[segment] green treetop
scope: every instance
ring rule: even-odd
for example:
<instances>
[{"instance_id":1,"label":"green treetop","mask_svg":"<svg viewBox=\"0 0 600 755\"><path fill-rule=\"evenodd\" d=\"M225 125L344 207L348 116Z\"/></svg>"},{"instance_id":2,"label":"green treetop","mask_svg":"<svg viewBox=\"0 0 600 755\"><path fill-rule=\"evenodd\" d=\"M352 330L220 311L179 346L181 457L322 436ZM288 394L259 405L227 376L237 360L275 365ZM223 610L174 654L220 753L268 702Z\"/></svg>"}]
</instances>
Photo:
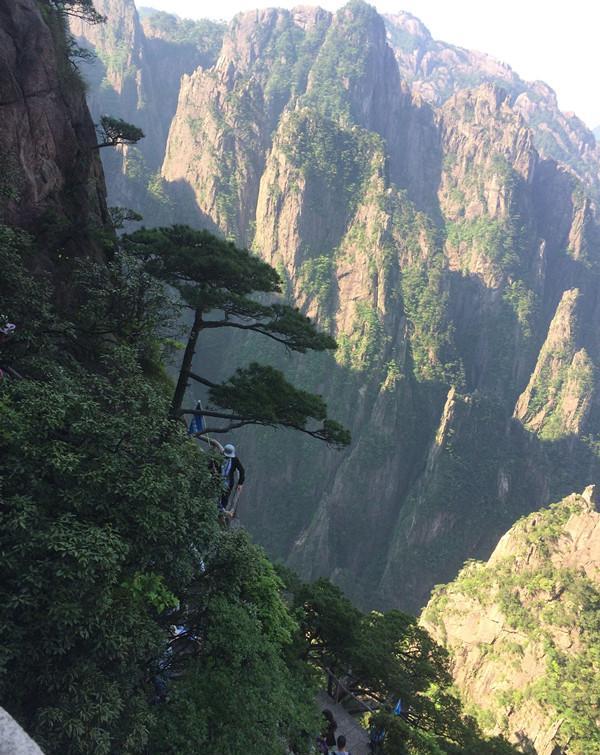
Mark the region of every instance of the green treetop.
<instances>
[{"instance_id":1,"label":"green treetop","mask_svg":"<svg viewBox=\"0 0 600 755\"><path fill-rule=\"evenodd\" d=\"M102 23L107 19L96 11L93 0L44 0L47 5L70 16L81 19L87 23L92 24Z\"/></svg>"},{"instance_id":2,"label":"green treetop","mask_svg":"<svg viewBox=\"0 0 600 755\"><path fill-rule=\"evenodd\" d=\"M294 351L336 349L333 337L318 331L310 320L297 309L277 302L265 303L257 301L251 295L279 293L281 286L279 275L272 267L245 250L205 230L195 230L183 225L149 230L143 229L123 238L124 249L142 260L148 271L177 290L194 315L172 403L171 414L176 417L186 413L195 413L230 421L226 426L209 428L211 432L224 432L249 424L282 426L295 429L337 446L347 445L350 439L348 431L327 417L326 405L321 398L296 388L287 381L281 372L255 363L244 369L240 369L225 383L218 385L191 370L199 334L205 329L230 328L254 332L269 338ZM208 386L211 400L226 412L182 408L189 379Z\"/></svg>"}]
</instances>

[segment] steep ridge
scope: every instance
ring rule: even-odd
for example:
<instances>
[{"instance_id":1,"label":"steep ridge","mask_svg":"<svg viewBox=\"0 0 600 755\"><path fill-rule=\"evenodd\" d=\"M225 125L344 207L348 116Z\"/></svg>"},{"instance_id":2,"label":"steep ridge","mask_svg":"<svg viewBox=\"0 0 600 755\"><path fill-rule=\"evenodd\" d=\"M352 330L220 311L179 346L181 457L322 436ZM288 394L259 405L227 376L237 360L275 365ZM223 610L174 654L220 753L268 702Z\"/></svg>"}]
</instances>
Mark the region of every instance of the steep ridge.
<instances>
[{"instance_id":1,"label":"steep ridge","mask_svg":"<svg viewBox=\"0 0 600 755\"><path fill-rule=\"evenodd\" d=\"M30 214L15 215L37 236L22 233L18 226L1 224L0 298L17 324L16 333L2 342L0 470L2 523L0 693L10 715L0 707L0 752L42 752L15 722L32 733L48 753L160 753L243 752L262 755L310 751L320 722L314 707L318 668L336 656L333 669L361 668L354 682L375 699L395 701L401 692L421 724L407 731L390 712L384 726L415 746L508 753L504 741L488 741L464 714L449 684L445 657L409 615L363 615L331 584L304 585L291 573L280 575L244 532L219 526L215 500L219 485L186 429L168 417L168 390L161 367L166 314L164 290L120 250L104 208L101 171L89 116L78 133L74 127L83 99L83 83L76 77L68 53L77 52L67 32L64 10L49 0L21 0L17 9L0 2L0 29L18 43L19 65L39 57L51 85L57 75L60 84L36 111L26 103L26 116L42 121L47 108L58 140L64 127L78 156L74 164L51 151L44 129L24 131L21 144L37 158L52 156L41 167L54 171L55 183ZM59 219L82 248L54 247L48 243L46 209L64 213ZM381 143L366 137L373 163L368 180L376 195L381 189ZM356 723L337 719L356 753L366 751L367 732ZM5 73L18 92L28 73L11 60ZM29 269L49 255L62 277ZM69 259L74 251L83 256L105 251L111 263ZM428 695L433 685L450 705L440 713ZM61 61L69 74L71 100L62 97ZM357 204L357 220L372 222ZM7 204L7 215L23 208ZM89 207L99 210L95 226ZM16 363L23 375L8 371ZM33 99L49 94L37 89ZM73 191L77 204L66 201Z\"/></svg>"},{"instance_id":2,"label":"steep ridge","mask_svg":"<svg viewBox=\"0 0 600 755\"><path fill-rule=\"evenodd\" d=\"M106 23L91 25L77 19L71 19L71 30L81 45L95 54L95 60L80 67L90 86L88 103L94 119L105 113L121 118L142 128L146 136L137 146L120 148L103 155L111 203L140 211L160 222L161 216L166 223L174 210L163 190L159 169L163 159L168 132L176 109L181 77L201 66L211 65L215 59L214 45L219 43L222 27L215 23L182 26L175 17L165 14L150 16L141 23L133 0L95 0L95 7L106 19Z\"/></svg>"},{"instance_id":3,"label":"steep ridge","mask_svg":"<svg viewBox=\"0 0 600 755\"><path fill-rule=\"evenodd\" d=\"M228 29L219 58L214 68L207 71L199 70L182 81L177 112L171 127L162 173L169 182L191 187L195 202L200 211L225 233L235 236L241 243L249 244L260 179L270 136L288 100L305 91L307 73L331 19L330 14L318 9L299 10L295 13L281 10L269 9L236 17Z\"/></svg>"},{"instance_id":4,"label":"steep ridge","mask_svg":"<svg viewBox=\"0 0 600 755\"><path fill-rule=\"evenodd\" d=\"M542 755L590 755L600 749L598 730L598 632L600 628L600 515L597 510L593 485L581 495L573 495L516 523L501 539L487 563L469 562L454 582L436 589L420 620L436 639L448 648L453 660L453 672L457 685L486 730L505 733L526 752Z\"/></svg>"},{"instance_id":5,"label":"steep ridge","mask_svg":"<svg viewBox=\"0 0 600 755\"><path fill-rule=\"evenodd\" d=\"M519 516L594 479L598 465L596 446L598 410L595 370L598 360L598 226L593 205L571 171L538 154L538 132L529 129L513 92L514 73L465 51L463 84L450 83L433 107L401 81L408 77L389 24L365 3L353 2L333 16L319 9L267 10L238 15L230 25L215 63L183 75L160 176L138 161L139 149L127 149L129 189L121 191L122 203L144 210L153 224L180 220L215 228L252 247L280 270L288 297L335 334L340 346L335 359L314 356L301 363L270 354L296 381L326 396L333 412L352 428L355 442L349 452L326 459L308 440L298 448L268 432L241 431L240 444L251 472L243 517L260 542L308 576L330 575L363 605L420 607L433 584L451 578L468 556L487 557L498 538ZM206 338L197 359L209 360L216 379L256 356L253 340L233 337L224 350ZM502 84L464 90L469 70L477 68ZM150 30L147 21L142 62L150 67ZM555 336L567 318L571 324L563 338Z\"/></svg>"},{"instance_id":6,"label":"steep ridge","mask_svg":"<svg viewBox=\"0 0 600 755\"><path fill-rule=\"evenodd\" d=\"M47 262L54 265L61 257L82 254L83 248L93 254L101 254L101 246L97 237L107 220L104 185L100 161L96 149L96 134L86 106L84 89L73 65L64 58L64 41L59 29L47 25L37 4L29 0L16 4L8 0L1 0L0 7L2 22L0 29L0 115L3 127L0 133L0 221L34 231L49 258Z\"/></svg>"},{"instance_id":7,"label":"steep ridge","mask_svg":"<svg viewBox=\"0 0 600 755\"><path fill-rule=\"evenodd\" d=\"M389 40L397 60L402 78L409 83L413 91L432 104L439 106L456 92L486 83L495 83L510 93L511 103L532 129L536 147L544 157L555 159L569 166L579 178L587 182L597 202L600 198L600 150L589 128L573 113L563 113L559 108L555 92L545 83L540 81L528 82L523 80L506 64L484 53L464 49L432 38L430 31L415 17L406 11L384 16Z\"/></svg>"},{"instance_id":8,"label":"steep ridge","mask_svg":"<svg viewBox=\"0 0 600 755\"><path fill-rule=\"evenodd\" d=\"M598 363L598 228L593 207L571 173L537 154L535 138L509 94L493 84L455 94L436 112L402 87L381 18L366 4L353 1L333 17L311 13L321 41L302 58L306 12L267 11L241 15L232 24L216 67L185 79L162 175L192 190L202 211L217 225L243 243L249 243L282 273L289 297L335 334L340 345L335 361L316 357L297 370L292 359L281 363L309 388L321 392L354 432L355 446L332 461L306 443L299 463L284 441L270 442L268 433L246 433L243 448L251 470L251 498L261 504L246 508L247 523L269 550L309 576L330 575L362 604L418 608L432 585L457 572L466 556L487 556L500 534L522 514L592 479L598 462L591 442L597 422L597 398L592 366ZM576 289L578 305L567 348L550 336L564 316L559 303ZM277 69L280 99L270 97L274 52L291 38L300 40ZM248 340L232 339L226 363L252 359L254 345ZM527 418L535 410L555 419L552 430ZM294 79L300 58L308 75ZM533 387L541 374L551 391Z\"/></svg>"}]
</instances>

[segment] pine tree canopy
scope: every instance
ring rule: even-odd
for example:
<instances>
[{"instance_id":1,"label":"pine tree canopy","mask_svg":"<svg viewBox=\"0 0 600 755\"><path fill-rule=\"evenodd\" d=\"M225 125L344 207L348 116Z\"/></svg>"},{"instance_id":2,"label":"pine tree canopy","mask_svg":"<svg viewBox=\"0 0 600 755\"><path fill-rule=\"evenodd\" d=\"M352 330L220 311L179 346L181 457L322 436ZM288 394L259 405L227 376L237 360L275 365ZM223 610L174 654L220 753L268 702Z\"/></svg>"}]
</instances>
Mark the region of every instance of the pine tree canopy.
<instances>
[{"instance_id":1,"label":"pine tree canopy","mask_svg":"<svg viewBox=\"0 0 600 755\"><path fill-rule=\"evenodd\" d=\"M229 420L231 424L209 428L209 432L224 432L249 424L281 426L298 430L338 447L349 445L350 435L342 426L327 417L327 410L322 398L294 388L278 370L255 363L239 370L220 386L193 371L192 366L198 336L202 330L225 328L254 332L267 337L296 352L334 350L337 345L333 337L316 329L312 321L298 309L279 302L257 301L252 295L275 295L281 291L281 278L272 267L244 249L205 230L197 230L180 225L149 230L142 229L122 238L123 248L141 261L148 272L177 290L185 303L195 314L172 405L173 417L188 412L182 405L188 380L192 379L209 387L210 400L218 407L229 410L228 414L209 410L190 410L210 417Z\"/></svg>"}]
</instances>

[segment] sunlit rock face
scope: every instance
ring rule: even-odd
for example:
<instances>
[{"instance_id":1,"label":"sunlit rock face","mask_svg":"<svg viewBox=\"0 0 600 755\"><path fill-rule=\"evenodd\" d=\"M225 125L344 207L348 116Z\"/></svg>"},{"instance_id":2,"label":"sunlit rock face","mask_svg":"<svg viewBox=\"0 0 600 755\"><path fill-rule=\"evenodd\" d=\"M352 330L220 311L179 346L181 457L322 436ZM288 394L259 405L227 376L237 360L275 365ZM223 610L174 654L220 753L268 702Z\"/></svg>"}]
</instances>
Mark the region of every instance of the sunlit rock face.
<instances>
[{"instance_id":1,"label":"sunlit rock face","mask_svg":"<svg viewBox=\"0 0 600 755\"><path fill-rule=\"evenodd\" d=\"M529 128L517 75L492 59L434 43L415 19L385 20L364 3L354 1L334 15L318 9L262 10L240 14L230 23L214 61L183 74L161 165L145 198L148 224L181 220L215 229L250 247L279 270L285 295L338 338L337 354L293 358L249 337L200 344L197 362L217 380L255 358L271 360L304 387L324 395L333 414L353 431L353 446L341 453L284 432L243 430L235 437L250 471L242 514L245 524L266 548L308 577L331 576L361 605L418 609L426 603L432 585L453 578L467 557L488 557L498 539L520 516L585 485L597 476L599 320L598 258L600 242L593 187L584 170L556 162L540 149L539 130ZM392 29L394 23L430 50L427 64L413 44L406 60ZM441 91L439 54L456 77ZM535 85L544 108L554 108L551 91ZM573 142L564 142L570 160L578 150ZM434 93L426 97L418 82L429 82Z\"/></svg>"},{"instance_id":2,"label":"sunlit rock face","mask_svg":"<svg viewBox=\"0 0 600 755\"><path fill-rule=\"evenodd\" d=\"M598 747L596 691L600 682L597 662L597 634L600 623L600 515L597 510L595 487L591 486L580 495L572 495L548 509L537 512L518 522L502 537L487 563L470 562L455 581L437 589L422 615L422 624L451 652L453 675L461 692L487 730L504 733L526 751L544 755L593 752Z\"/></svg>"},{"instance_id":3,"label":"sunlit rock face","mask_svg":"<svg viewBox=\"0 0 600 755\"><path fill-rule=\"evenodd\" d=\"M575 114L562 112L559 108L555 92L542 81L529 82L522 80L510 66L482 52L467 50L432 38L430 32L417 18L406 12L384 15L389 43L393 50L403 79L410 83L411 89L426 101L439 106L458 91L475 87L485 82L497 84L506 91L514 108L531 128L536 147L542 156L563 162L587 185L597 201L600 197L600 150L594 138L600 134L600 127L591 132Z\"/></svg>"}]
</instances>

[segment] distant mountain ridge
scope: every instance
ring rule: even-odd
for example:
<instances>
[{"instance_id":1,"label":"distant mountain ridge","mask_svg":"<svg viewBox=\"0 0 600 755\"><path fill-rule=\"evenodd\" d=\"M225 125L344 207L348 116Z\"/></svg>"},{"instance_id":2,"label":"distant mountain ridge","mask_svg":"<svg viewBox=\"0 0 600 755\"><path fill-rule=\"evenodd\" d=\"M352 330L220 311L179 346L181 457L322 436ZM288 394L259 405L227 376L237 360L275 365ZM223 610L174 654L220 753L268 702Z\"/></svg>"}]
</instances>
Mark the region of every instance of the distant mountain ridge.
<instances>
[{"instance_id":1,"label":"distant mountain ridge","mask_svg":"<svg viewBox=\"0 0 600 755\"><path fill-rule=\"evenodd\" d=\"M384 15L389 43L393 48L402 77L411 85L412 90L434 105L439 106L453 94L462 89L475 87L485 82L498 84L510 94L511 104L533 130L536 147L544 157L552 158L569 166L589 188L596 201L600 203L600 151L591 132L575 114L561 112L556 95L552 88L542 81L526 82L510 66L484 53L465 49L433 39L429 31L419 19L407 12Z\"/></svg>"},{"instance_id":2,"label":"distant mountain ridge","mask_svg":"<svg viewBox=\"0 0 600 755\"><path fill-rule=\"evenodd\" d=\"M589 184L568 167L542 156L513 94L495 82L455 91L435 106L410 89L400 72L408 64L389 43L390 26L371 6L355 0L333 15L319 8L269 9L240 14L230 23L209 65L200 65L181 76L161 163L149 177L131 157L144 156L145 144L125 152L125 160L109 180L127 201L126 188L151 223L182 221L214 228L255 250L280 271L287 298L335 335L340 347L335 358L273 359L299 383L325 397L335 415L353 429L353 448L339 455L267 431L240 431L238 440L250 470L243 520L268 551L309 577L332 576L360 605L419 609L433 585L451 579L467 557L487 558L498 539L520 516L591 482L600 472L600 391L596 376L600 359L600 231ZM233 339L224 350L206 342L214 379L256 356L251 339ZM140 64L156 67L145 38ZM132 60L129 79L140 81L138 64ZM578 153L569 139L564 143L574 161ZM129 0L119 0L121 12L133 7ZM109 36L102 43L110 65ZM173 90L163 100L174 103ZM142 101L156 108L148 94Z\"/></svg>"}]
</instances>

